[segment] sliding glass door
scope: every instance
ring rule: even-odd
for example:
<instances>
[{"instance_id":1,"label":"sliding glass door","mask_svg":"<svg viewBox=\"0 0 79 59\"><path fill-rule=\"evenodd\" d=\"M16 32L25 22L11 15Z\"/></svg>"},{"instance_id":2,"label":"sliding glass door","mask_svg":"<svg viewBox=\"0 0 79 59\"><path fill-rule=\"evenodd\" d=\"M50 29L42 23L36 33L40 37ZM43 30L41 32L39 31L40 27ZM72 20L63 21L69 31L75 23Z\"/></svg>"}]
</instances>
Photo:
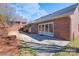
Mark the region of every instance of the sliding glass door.
<instances>
[{"instance_id":1,"label":"sliding glass door","mask_svg":"<svg viewBox=\"0 0 79 59\"><path fill-rule=\"evenodd\" d=\"M53 36L54 32L54 24L52 23L42 23L44 24L39 24L38 29L39 34L45 34L43 35Z\"/></svg>"}]
</instances>

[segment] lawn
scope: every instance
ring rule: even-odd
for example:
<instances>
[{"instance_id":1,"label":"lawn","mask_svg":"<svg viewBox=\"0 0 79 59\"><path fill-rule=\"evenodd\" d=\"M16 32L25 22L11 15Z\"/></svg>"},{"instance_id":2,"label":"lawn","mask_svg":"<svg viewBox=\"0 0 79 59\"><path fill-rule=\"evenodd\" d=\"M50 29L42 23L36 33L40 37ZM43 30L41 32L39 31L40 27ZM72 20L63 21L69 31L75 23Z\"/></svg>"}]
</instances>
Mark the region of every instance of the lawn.
<instances>
[{"instance_id":1,"label":"lawn","mask_svg":"<svg viewBox=\"0 0 79 59\"><path fill-rule=\"evenodd\" d=\"M62 48L60 52L57 52L53 55L56 56L79 56L79 37L75 38L75 39L70 41L70 43L66 46Z\"/></svg>"},{"instance_id":2,"label":"lawn","mask_svg":"<svg viewBox=\"0 0 79 59\"><path fill-rule=\"evenodd\" d=\"M25 41L21 40L19 42L19 55L22 56L36 56L36 52L32 50L32 49L28 47Z\"/></svg>"}]
</instances>

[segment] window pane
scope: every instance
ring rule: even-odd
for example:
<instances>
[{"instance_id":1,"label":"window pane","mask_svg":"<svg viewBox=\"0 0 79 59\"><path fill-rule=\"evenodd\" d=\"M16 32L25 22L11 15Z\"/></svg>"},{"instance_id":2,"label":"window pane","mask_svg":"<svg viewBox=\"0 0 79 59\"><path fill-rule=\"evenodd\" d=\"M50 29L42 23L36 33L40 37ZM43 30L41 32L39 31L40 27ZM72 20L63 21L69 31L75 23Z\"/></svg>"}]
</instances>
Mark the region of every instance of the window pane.
<instances>
[{"instance_id":1,"label":"window pane","mask_svg":"<svg viewBox=\"0 0 79 59\"><path fill-rule=\"evenodd\" d=\"M46 24L45 27L45 31L48 32L48 24Z\"/></svg>"},{"instance_id":2,"label":"window pane","mask_svg":"<svg viewBox=\"0 0 79 59\"><path fill-rule=\"evenodd\" d=\"M49 24L49 32L53 32L53 24Z\"/></svg>"},{"instance_id":3,"label":"window pane","mask_svg":"<svg viewBox=\"0 0 79 59\"><path fill-rule=\"evenodd\" d=\"M41 31L41 25L39 25L39 31Z\"/></svg>"},{"instance_id":4,"label":"window pane","mask_svg":"<svg viewBox=\"0 0 79 59\"><path fill-rule=\"evenodd\" d=\"M44 31L44 25L42 25L42 31Z\"/></svg>"}]
</instances>

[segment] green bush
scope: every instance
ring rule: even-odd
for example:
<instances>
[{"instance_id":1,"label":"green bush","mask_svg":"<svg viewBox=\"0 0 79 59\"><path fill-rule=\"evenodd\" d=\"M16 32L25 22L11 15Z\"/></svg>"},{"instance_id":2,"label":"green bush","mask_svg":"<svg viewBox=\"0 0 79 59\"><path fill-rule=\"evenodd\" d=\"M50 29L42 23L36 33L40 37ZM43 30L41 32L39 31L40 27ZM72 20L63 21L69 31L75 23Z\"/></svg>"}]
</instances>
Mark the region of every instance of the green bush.
<instances>
[{"instance_id":1,"label":"green bush","mask_svg":"<svg viewBox=\"0 0 79 59\"><path fill-rule=\"evenodd\" d=\"M76 49L79 48L79 36L77 37L73 40L71 40L69 44L61 49L61 51L54 54L53 56L79 56L79 53L75 52L70 52L65 50L70 49L74 49L72 48Z\"/></svg>"},{"instance_id":2,"label":"green bush","mask_svg":"<svg viewBox=\"0 0 79 59\"><path fill-rule=\"evenodd\" d=\"M34 51L30 48L26 48L26 46L27 46L25 41L24 40L20 40L19 45L19 55L22 56L26 56L26 54L27 56L26 51L30 54L28 55L36 56L36 52Z\"/></svg>"}]
</instances>

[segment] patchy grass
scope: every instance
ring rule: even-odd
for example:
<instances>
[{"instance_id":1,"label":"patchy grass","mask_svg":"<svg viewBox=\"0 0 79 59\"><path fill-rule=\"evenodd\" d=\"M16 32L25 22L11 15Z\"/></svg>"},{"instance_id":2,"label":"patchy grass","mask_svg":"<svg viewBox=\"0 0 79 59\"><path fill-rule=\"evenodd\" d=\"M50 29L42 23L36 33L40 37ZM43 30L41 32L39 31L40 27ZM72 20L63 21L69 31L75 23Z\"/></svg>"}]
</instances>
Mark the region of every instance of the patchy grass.
<instances>
[{"instance_id":1,"label":"patchy grass","mask_svg":"<svg viewBox=\"0 0 79 59\"><path fill-rule=\"evenodd\" d=\"M27 47L27 45L25 41L21 40L20 39L19 46L19 55L22 56L36 56L36 52L31 49L32 48Z\"/></svg>"},{"instance_id":2,"label":"patchy grass","mask_svg":"<svg viewBox=\"0 0 79 59\"><path fill-rule=\"evenodd\" d=\"M75 38L74 40L70 41L70 43L68 45L61 49L61 51L54 54L53 56L79 56L79 37Z\"/></svg>"},{"instance_id":3,"label":"patchy grass","mask_svg":"<svg viewBox=\"0 0 79 59\"><path fill-rule=\"evenodd\" d=\"M19 51L19 55L22 56L26 55L25 52L25 48L20 48Z\"/></svg>"}]
</instances>

